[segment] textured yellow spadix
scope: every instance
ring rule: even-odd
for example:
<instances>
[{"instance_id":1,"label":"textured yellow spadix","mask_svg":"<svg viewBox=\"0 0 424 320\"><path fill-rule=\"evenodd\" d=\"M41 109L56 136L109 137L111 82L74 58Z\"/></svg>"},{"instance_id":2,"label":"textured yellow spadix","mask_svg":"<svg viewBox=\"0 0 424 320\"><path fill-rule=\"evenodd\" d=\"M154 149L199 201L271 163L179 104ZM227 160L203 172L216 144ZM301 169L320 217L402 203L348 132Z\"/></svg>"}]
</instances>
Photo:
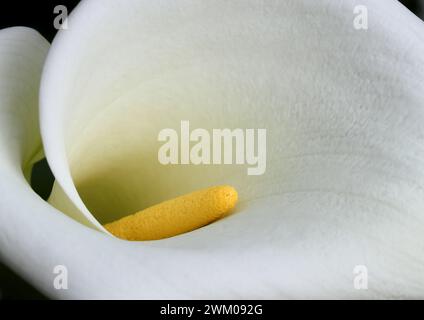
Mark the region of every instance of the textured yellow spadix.
<instances>
[{"instance_id":1,"label":"textured yellow spadix","mask_svg":"<svg viewBox=\"0 0 424 320\"><path fill-rule=\"evenodd\" d=\"M234 207L237 201L238 197L237 191L231 186L217 186L201 190L169 200L148 208L104 226L107 230L118 238L135 241L152 240L167 238L199 228L208 224L228 214Z\"/></svg>"}]
</instances>

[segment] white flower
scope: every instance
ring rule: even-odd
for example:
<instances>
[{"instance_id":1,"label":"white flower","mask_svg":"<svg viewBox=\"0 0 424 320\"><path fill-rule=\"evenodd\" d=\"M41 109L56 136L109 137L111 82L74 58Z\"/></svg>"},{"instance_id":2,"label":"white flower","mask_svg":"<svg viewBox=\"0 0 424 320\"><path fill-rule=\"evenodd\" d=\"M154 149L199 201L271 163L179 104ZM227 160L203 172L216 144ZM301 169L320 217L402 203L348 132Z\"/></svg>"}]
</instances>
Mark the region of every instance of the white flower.
<instances>
[{"instance_id":1,"label":"white flower","mask_svg":"<svg viewBox=\"0 0 424 320\"><path fill-rule=\"evenodd\" d=\"M35 31L19 27L0 31L0 255L8 265L50 297L63 298L385 298L424 297L424 27L422 22L396 1L360 1L368 10L368 30L356 30L353 24L356 1L312 0L275 1L245 0L188 1L94 0L80 3L68 22L69 29L59 32L51 47ZM179 194L220 183L230 183L238 189L241 201L236 214L206 227L173 238L150 242L121 241L103 232L100 224ZM245 169L233 166L162 166L157 160L157 133L164 128L178 127L182 119L202 128L267 128L267 172L262 176L247 176ZM30 188L22 172L28 176L32 164L42 153L38 122L38 95L40 91L40 128L45 153L56 179L51 202L57 209L41 200ZM58 265L68 267L69 290L55 290L53 269ZM355 290L353 269L364 264L369 272L368 290Z\"/></svg>"}]
</instances>

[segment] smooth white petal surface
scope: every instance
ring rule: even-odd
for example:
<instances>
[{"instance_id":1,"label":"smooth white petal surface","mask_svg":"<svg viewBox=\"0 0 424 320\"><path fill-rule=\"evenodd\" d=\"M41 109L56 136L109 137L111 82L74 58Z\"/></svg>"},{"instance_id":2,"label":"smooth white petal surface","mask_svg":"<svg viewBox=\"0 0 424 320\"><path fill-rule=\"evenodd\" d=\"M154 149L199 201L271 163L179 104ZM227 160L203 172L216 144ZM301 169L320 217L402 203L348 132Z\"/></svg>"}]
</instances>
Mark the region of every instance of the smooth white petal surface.
<instances>
[{"instance_id":1,"label":"smooth white petal surface","mask_svg":"<svg viewBox=\"0 0 424 320\"><path fill-rule=\"evenodd\" d=\"M52 200L56 206L87 225L101 229L93 215L102 222L124 215L177 194L213 184L228 183L238 187L242 201L236 214L215 224L175 238L153 242L129 243L92 231L61 215L36 198L20 178L7 183L20 193L7 193L3 202L1 227L7 231L1 249L10 241L18 242L18 248L6 250L6 260L50 296L79 297L197 298L420 297L424 294L424 128L424 60L423 23L395 1L230 1L120 1L95 0L83 2L70 18L68 30L58 34L47 59L41 87L41 128L47 157L63 193L57 185ZM179 120L189 120L193 127L216 128L266 128L268 132L268 164L265 176L247 177L245 168L230 166L206 167L162 167L157 162L157 135L160 129L179 126ZM59 293L52 288L52 263L68 265L71 289ZM364 3L369 9L369 29L361 32L353 28L353 6ZM361 292L353 288L353 267L363 264L369 269L369 289ZM7 208L14 208L15 215L6 215ZM25 195L29 201L17 201Z\"/></svg>"}]
</instances>

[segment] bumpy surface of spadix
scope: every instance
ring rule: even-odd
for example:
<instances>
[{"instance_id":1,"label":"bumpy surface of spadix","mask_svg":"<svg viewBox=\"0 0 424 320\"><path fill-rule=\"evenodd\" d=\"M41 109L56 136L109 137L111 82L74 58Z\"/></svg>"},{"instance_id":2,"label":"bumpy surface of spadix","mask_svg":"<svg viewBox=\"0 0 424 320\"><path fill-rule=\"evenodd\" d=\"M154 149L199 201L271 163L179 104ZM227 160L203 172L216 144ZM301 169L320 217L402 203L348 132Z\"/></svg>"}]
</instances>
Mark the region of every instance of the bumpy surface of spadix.
<instances>
[{"instance_id":1,"label":"bumpy surface of spadix","mask_svg":"<svg viewBox=\"0 0 424 320\"><path fill-rule=\"evenodd\" d=\"M208 227L175 238L149 243L128 243L84 228L62 216L35 197L15 170L9 170L8 175L17 179L2 180L0 187L14 192L3 192L1 212L1 250L8 263L51 296L80 297L175 298L422 297L424 285L423 211L424 207L424 108L423 23L395 1L361 1L369 10L369 28L366 32L353 29L353 11L356 1L168 1L94 0L83 2L71 16L68 30L59 33L53 44L46 63L41 86L41 125L46 154L58 183L52 198L56 206L89 226L102 228L91 212L101 221L117 213L125 215L178 194L216 184L234 184L243 200L238 213ZM157 161L157 132L163 128L178 128L180 120L189 120L193 128L267 128L268 169L262 177L248 177L244 167L162 167ZM67 264L73 285L66 291L54 291L51 280L54 264ZM364 264L369 268L369 290L359 291L353 288L353 267ZM2 159L24 143L21 138L2 146ZM1 127L2 135L13 127ZM12 83L1 74L2 83Z\"/></svg>"},{"instance_id":2,"label":"bumpy surface of spadix","mask_svg":"<svg viewBox=\"0 0 424 320\"><path fill-rule=\"evenodd\" d=\"M200 190L168 200L156 205L105 225L104 226L110 233L122 239L135 241L152 240L167 238L197 229L228 215L235 206L238 198L237 191L230 186L217 186Z\"/></svg>"}]
</instances>

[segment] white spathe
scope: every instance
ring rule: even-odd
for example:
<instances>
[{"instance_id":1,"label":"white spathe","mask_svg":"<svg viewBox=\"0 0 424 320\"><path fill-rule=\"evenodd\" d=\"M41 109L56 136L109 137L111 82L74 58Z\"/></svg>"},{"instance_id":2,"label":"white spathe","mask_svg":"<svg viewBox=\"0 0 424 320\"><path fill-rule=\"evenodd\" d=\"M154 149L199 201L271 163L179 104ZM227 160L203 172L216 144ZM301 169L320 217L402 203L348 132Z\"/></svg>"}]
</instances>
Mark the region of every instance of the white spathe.
<instances>
[{"instance_id":1,"label":"white spathe","mask_svg":"<svg viewBox=\"0 0 424 320\"><path fill-rule=\"evenodd\" d=\"M93 0L80 3L68 22L69 29L59 32L45 61L40 93L40 121L45 153L57 181L50 202L91 229L82 226L38 198L26 183L20 167L27 168L40 148L37 131L37 90L47 46L46 41L29 29L8 29L0 32L0 68L15 72L0 72L0 192L0 254L5 262L49 296L67 298L387 298L424 297L424 27L422 22L396 1L257 1L187 1ZM124 242L91 228L102 230L101 224L154 203L199 188L222 183L233 184L239 191L241 202L236 214L204 228L171 239L139 243ZM158 132L164 128L176 128L186 119L196 128L267 128L267 171L262 177L247 176L244 166L162 166L157 162ZM69 290L58 291L53 288L53 267L64 264L69 270ZM353 29L353 7L358 4L368 6L369 30ZM369 272L369 290L354 290L353 282L355 265L366 265Z\"/></svg>"}]
</instances>

